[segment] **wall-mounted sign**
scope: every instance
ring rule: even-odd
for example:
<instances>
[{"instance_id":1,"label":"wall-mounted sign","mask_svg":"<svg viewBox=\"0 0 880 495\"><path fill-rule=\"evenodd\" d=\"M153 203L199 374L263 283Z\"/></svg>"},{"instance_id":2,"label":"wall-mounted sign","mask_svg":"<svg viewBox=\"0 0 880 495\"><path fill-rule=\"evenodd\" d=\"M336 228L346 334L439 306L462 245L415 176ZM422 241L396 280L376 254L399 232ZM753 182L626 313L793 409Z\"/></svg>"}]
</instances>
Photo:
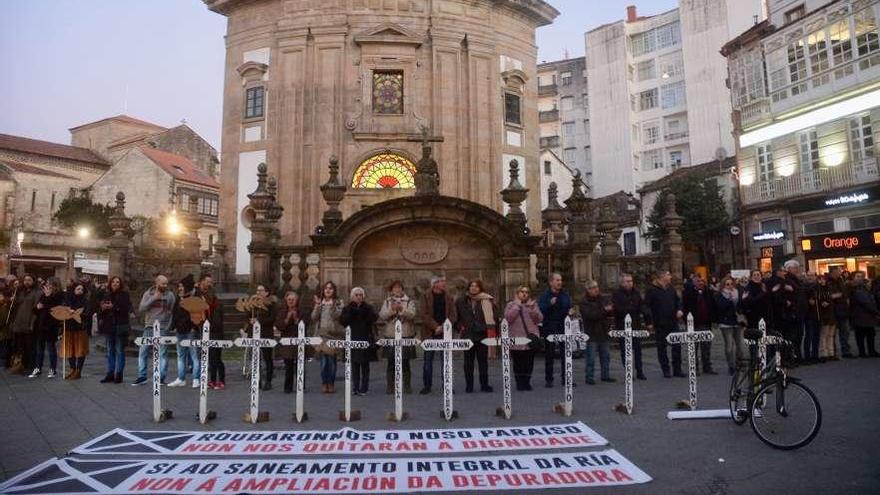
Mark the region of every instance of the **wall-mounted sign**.
<instances>
[{"instance_id":1,"label":"wall-mounted sign","mask_svg":"<svg viewBox=\"0 0 880 495\"><path fill-rule=\"evenodd\" d=\"M855 192L826 199L824 203L826 207L834 207L838 206L858 204L870 200L870 195L866 192Z\"/></svg>"},{"instance_id":2,"label":"wall-mounted sign","mask_svg":"<svg viewBox=\"0 0 880 495\"><path fill-rule=\"evenodd\" d=\"M870 252L877 251L880 247L880 231L869 230L865 230L819 236L815 236L801 239L801 249L805 254L818 253L853 253L865 251Z\"/></svg>"},{"instance_id":3,"label":"wall-mounted sign","mask_svg":"<svg viewBox=\"0 0 880 495\"><path fill-rule=\"evenodd\" d=\"M772 231L768 232L764 232L758 233L752 235L753 241L761 241L776 240L781 239L785 237L784 231Z\"/></svg>"},{"instance_id":4,"label":"wall-mounted sign","mask_svg":"<svg viewBox=\"0 0 880 495\"><path fill-rule=\"evenodd\" d=\"M760 248L761 258L772 259L779 258L783 256L785 250L783 245L774 245L772 246L763 246Z\"/></svg>"}]
</instances>

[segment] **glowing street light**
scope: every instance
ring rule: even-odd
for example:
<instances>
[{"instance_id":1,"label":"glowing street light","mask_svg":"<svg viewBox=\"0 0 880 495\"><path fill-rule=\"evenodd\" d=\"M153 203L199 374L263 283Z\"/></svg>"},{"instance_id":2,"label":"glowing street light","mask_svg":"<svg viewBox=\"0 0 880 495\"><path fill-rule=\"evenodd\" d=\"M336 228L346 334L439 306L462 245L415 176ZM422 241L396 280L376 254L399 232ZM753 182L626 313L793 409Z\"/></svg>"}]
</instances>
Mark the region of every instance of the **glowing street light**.
<instances>
[{"instance_id":1,"label":"glowing street light","mask_svg":"<svg viewBox=\"0 0 880 495\"><path fill-rule=\"evenodd\" d=\"M81 239L86 239L90 237L91 231L90 233L90 228L86 226L82 226L78 228L77 232L77 236Z\"/></svg>"},{"instance_id":2,"label":"glowing street light","mask_svg":"<svg viewBox=\"0 0 880 495\"><path fill-rule=\"evenodd\" d=\"M178 219L176 214L176 210L172 210L166 221L166 225L168 233L173 236L180 234L182 230L182 226Z\"/></svg>"}]
</instances>

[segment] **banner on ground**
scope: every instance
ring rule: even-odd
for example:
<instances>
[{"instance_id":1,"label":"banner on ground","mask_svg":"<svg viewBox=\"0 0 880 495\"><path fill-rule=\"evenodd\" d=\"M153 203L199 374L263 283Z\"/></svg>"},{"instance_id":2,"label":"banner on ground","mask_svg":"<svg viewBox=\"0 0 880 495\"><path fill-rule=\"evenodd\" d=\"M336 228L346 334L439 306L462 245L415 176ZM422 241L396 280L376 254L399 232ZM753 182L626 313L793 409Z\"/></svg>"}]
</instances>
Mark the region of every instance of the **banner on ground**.
<instances>
[{"instance_id":1,"label":"banner on ground","mask_svg":"<svg viewBox=\"0 0 880 495\"><path fill-rule=\"evenodd\" d=\"M614 449L580 453L548 453L525 455L487 455L468 457L400 458L286 459L164 459L128 460L67 458L50 460L0 485L0 494L37 494L50 493L115 495L120 494L158 493L184 495L235 493L267 494L280 493L395 493L479 490L499 490L606 487L650 482L651 478Z\"/></svg>"},{"instance_id":2,"label":"banner on ground","mask_svg":"<svg viewBox=\"0 0 880 495\"><path fill-rule=\"evenodd\" d=\"M608 445L608 440L581 422L571 424L453 429L387 430L364 431L348 428L332 431L221 431L205 432L183 431L130 431L114 429L89 442L73 449L70 453L79 455L198 456L269 456L381 454L454 454L490 451L541 450L563 448L582 448Z\"/></svg>"}]
</instances>

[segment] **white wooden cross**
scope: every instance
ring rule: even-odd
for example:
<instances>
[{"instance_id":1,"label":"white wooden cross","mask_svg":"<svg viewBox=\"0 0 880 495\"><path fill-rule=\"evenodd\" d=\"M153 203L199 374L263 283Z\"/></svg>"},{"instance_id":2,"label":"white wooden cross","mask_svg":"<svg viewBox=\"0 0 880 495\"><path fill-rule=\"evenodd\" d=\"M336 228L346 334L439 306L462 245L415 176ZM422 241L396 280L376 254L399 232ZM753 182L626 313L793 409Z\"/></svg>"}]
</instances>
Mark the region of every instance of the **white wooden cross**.
<instances>
[{"instance_id":1,"label":"white wooden cross","mask_svg":"<svg viewBox=\"0 0 880 495\"><path fill-rule=\"evenodd\" d=\"M784 338L774 335L768 335L766 331L766 323L764 319L760 319L758 326L758 329L761 334L761 338L757 340L750 340L746 339L746 343L750 345L757 345L758 351L758 357L760 364L760 371L762 374L767 367L767 346L772 345L776 346L786 344L787 342ZM781 360L781 352L777 349L775 356L777 366Z\"/></svg>"},{"instance_id":2,"label":"white wooden cross","mask_svg":"<svg viewBox=\"0 0 880 495\"><path fill-rule=\"evenodd\" d=\"M564 334L552 334L547 336L547 341L555 343L563 343L564 347L564 356L565 376L564 399L563 403L556 404L554 410L567 417L572 415L573 387L573 348L582 343L586 343L589 339L588 335L581 333L578 320L572 318L567 316L564 323Z\"/></svg>"},{"instance_id":3,"label":"white wooden cross","mask_svg":"<svg viewBox=\"0 0 880 495\"><path fill-rule=\"evenodd\" d=\"M304 399L304 378L305 356L305 345L316 346L321 344L323 340L321 337L307 337L305 334L305 325L304 321L300 320L298 327L296 338L280 338L280 344L284 346L297 346L297 366L295 410L294 419L300 423L308 419L307 415L304 411L303 401Z\"/></svg>"},{"instance_id":4,"label":"white wooden cross","mask_svg":"<svg viewBox=\"0 0 880 495\"><path fill-rule=\"evenodd\" d=\"M351 349L369 349L370 343L366 341L351 341L351 329L348 325L345 330L345 340L330 340L326 342L327 346L331 348L345 350L345 362L344 375L345 381L344 410L340 412L339 416L340 420L346 422L361 420L361 412L358 410L352 411L351 406L351 382L352 378L351 361Z\"/></svg>"},{"instance_id":5,"label":"white wooden cross","mask_svg":"<svg viewBox=\"0 0 880 495\"><path fill-rule=\"evenodd\" d=\"M674 345L687 345L688 359L689 400L688 403L691 411L697 410L697 389L696 366L696 353L695 344L699 342L709 342L713 340L714 334L710 331L694 331L694 323L693 316L690 312L687 316L687 332L671 332L666 339L669 344Z\"/></svg>"},{"instance_id":6,"label":"white wooden cross","mask_svg":"<svg viewBox=\"0 0 880 495\"><path fill-rule=\"evenodd\" d=\"M153 370L152 383L153 389L152 393L153 397L153 418L155 422L162 422L167 419L171 419L173 415L171 410L162 410L161 387L160 356L161 347L176 344L177 340L176 336L161 336L159 320L155 320L151 337L142 336L135 339L135 344L139 346L152 346L152 366Z\"/></svg>"},{"instance_id":7,"label":"white wooden cross","mask_svg":"<svg viewBox=\"0 0 880 495\"><path fill-rule=\"evenodd\" d=\"M526 337L519 337L511 338L509 335L509 324L506 319L502 319L500 326L500 337L493 338L488 337L480 341L487 346L501 346L502 379L503 401L502 407L496 410L496 416L502 416L506 419L510 419L512 415L511 380L510 357L510 349L511 345L528 345L531 341Z\"/></svg>"},{"instance_id":8,"label":"white wooden cross","mask_svg":"<svg viewBox=\"0 0 880 495\"><path fill-rule=\"evenodd\" d=\"M624 330L613 330L608 333L610 337L625 339L624 340L625 382L625 400L624 407L628 415L632 415L633 405L633 361L632 338L644 338L649 336L649 332L645 330L632 330L632 318L628 313L624 320Z\"/></svg>"},{"instance_id":9,"label":"white wooden cross","mask_svg":"<svg viewBox=\"0 0 880 495\"><path fill-rule=\"evenodd\" d=\"M458 413L454 410L453 395L454 395L453 388L454 383L452 355L452 351L467 351L473 346L473 342L469 339L452 339L452 324L447 318L443 325L443 339L431 339L422 342L421 347L426 351L443 351L443 415L446 420L450 421L454 418L458 417Z\"/></svg>"},{"instance_id":10,"label":"white wooden cross","mask_svg":"<svg viewBox=\"0 0 880 495\"><path fill-rule=\"evenodd\" d=\"M198 419L201 424L205 424L210 420L216 418L216 413L207 409L208 372L209 350L212 348L232 348L233 342L229 340L210 340L210 322L206 319L202 325L201 340L197 339L185 339L180 342L181 346L186 347L195 347L200 349L200 360L201 364L200 368L199 389L199 408Z\"/></svg>"},{"instance_id":11,"label":"white wooden cross","mask_svg":"<svg viewBox=\"0 0 880 495\"><path fill-rule=\"evenodd\" d=\"M234 342L236 347L250 348L251 373L250 374L251 381L250 386L250 404L248 413L245 414L244 420L253 424L268 421L269 415L267 411L259 411L260 375L260 352L261 348L274 348L278 342L272 339L261 338L261 326L258 320L253 323L252 338L236 338ZM246 348L244 352L248 352Z\"/></svg>"},{"instance_id":12,"label":"white wooden cross","mask_svg":"<svg viewBox=\"0 0 880 495\"><path fill-rule=\"evenodd\" d=\"M418 346L421 342L415 338L403 338L402 333L402 323L398 318L395 322L395 335L393 339L381 339L377 341L377 345L384 347L393 347L394 357L394 399L395 403L393 412L388 415L389 421L402 421L408 417L408 413L403 411L402 398L402 347Z\"/></svg>"}]
</instances>

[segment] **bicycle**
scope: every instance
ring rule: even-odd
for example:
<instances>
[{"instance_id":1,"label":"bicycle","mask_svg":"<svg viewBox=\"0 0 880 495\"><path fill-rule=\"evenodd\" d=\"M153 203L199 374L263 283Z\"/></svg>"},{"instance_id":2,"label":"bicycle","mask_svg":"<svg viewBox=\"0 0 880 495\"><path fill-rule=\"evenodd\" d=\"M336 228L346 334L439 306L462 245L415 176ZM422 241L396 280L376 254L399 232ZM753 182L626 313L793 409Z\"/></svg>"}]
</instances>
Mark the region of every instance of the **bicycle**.
<instances>
[{"instance_id":1,"label":"bicycle","mask_svg":"<svg viewBox=\"0 0 880 495\"><path fill-rule=\"evenodd\" d=\"M750 356L745 365L738 366L731 383L730 394L730 412L735 423L741 425L749 420L753 430L762 441L775 449L792 450L806 446L816 437L821 427L822 413L820 404L815 394L797 378L789 376L782 362L781 353L778 348L771 363L766 362L766 346L790 347L791 343L776 335L766 335L763 319L758 330L746 330L744 336L750 347Z\"/></svg>"}]
</instances>

